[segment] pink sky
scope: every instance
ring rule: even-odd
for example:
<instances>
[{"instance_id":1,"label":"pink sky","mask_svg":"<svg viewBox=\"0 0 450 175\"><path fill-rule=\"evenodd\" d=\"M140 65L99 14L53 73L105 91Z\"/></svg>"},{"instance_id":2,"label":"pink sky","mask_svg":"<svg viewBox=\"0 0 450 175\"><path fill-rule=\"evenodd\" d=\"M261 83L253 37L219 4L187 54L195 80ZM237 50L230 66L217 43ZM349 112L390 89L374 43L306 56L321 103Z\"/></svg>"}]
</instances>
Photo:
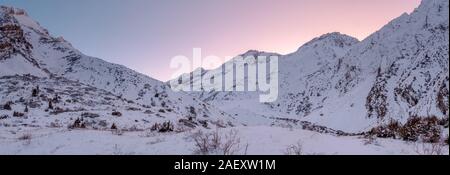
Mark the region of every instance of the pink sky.
<instances>
[{"instance_id":1,"label":"pink sky","mask_svg":"<svg viewBox=\"0 0 450 175\"><path fill-rule=\"evenodd\" d=\"M203 55L230 56L235 56L251 49L286 54L296 51L301 45L310 40L321 35L332 32L338 32L363 39L403 13L411 13L419 4L421 0L188 0L129 0L125 3L121 0L96 1L88 0L67 0L63 1L51 0L30 1L26 0L3 0L2 3L26 9L32 17L38 21L53 34L62 36L85 54L101 58L108 61L124 65L137 71L163 81L167 81L175 70L169 68L171 58L177 55L185 55L192 58L192 48L202 48Z\"/></svg>"}]
</instances>

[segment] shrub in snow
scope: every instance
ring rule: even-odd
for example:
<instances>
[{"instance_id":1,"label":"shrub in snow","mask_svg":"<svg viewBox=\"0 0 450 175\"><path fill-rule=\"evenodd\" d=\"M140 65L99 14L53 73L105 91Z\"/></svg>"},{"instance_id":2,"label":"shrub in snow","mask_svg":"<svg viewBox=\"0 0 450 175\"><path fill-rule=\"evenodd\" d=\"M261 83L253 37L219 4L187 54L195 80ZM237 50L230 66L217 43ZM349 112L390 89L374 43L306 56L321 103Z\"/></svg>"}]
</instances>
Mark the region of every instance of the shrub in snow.
<instances>
[{"instance_id":1,"label":"shrub in snow","mask_svg":"<svg viewBox=\"0 0 450 175\"><path fill-rule=\"evenodd\" d=\"M414 145L414 149L417 154L422 155L444 155L444 153L447 148L445 148L445 146L440 143L415 143Z\"/></svg>"},{"instance_id":2,"label":"shrub in snow","mask_svg":"<svg viewBox=\"0 0 450 175\"><path fill-rule=\"evenodd\" d=\"M74 122L74 123L68 126L69 129L81 128L85 129L83 128L86 128L86 125L84 121L82 120L84 119L77 118Z\"/></svg>"},{"instance_id":3,"label":"shrub in snow","mask_svg":"<svg viewBox=\"0 0 450 175\"><path fill-rule=\"evenodd\" d=\"M164 122L160 127L158 131L158 132L162 132L162 133L166 132L170 132L174 131L174 126L169 120L168 122Z\"/></svg>"},{"instance_id":4,"label":"shrub in snow","mask_svg":"<svg viewBox=\"0 0 450 175\"><path fill-rule=\"evenodd\" d=\"M98 114L86 112L84 113L82 113L81 115L82 117L93 118L97 118L101 116Z\"/></svg>"},{"instance_id":5,"label":"shrub in snow","mask_svg":"<svg viewBox=\"0 0 450 175\"><path fill-rule=\"evenodd\" d=\"M113 123L110 129L115 130L117 130L117 125L116 127L115 123Z\"/></svg>"},{"instance_id":6,"label":"shrub in snow","mask_svg":"<svg viewBox=\"0 0 450 175\"><path fill-rule=\"evenodd\" d=\"M117 111L113 111L112 114L114 116L121 117L122 115L122 113Z\"/></svg>"},{"instance_id":7,"label":"shrub in snow","mask_svg":"<svg viewBox=\"0 0 450 175\"><path fill-rule=\"evenodd\" d=\"M448 146L449 144L449 136L447 136L448 137L444 140L444 144L445 142Z\"/></svg>"},{"instance_id":8,"label":"shrub in snow","mask_svg":"<svg viewBox=\"0 0 450 175\"><path fill-rule=\"evenodd\" d=\"M10 117L7 115L0 115L0 121L2 119L6 119Z\"/></svg>"},{"instance_id":9,"label":"shrub in snow","mask_svg":"<svg viewBox=\"0 0 450 175\"><path fill-rule=\"evenodd\" d=\"M418 141L420 140L424 142L435 143L441 140L441 122L438 118L434 116L428 117L420 117L414 116L409 118L407 122L403 125L402 125L396 121L392 121L387 125L382 125L374 128L366 134L369 136L373 136L385 138L400 138L406 141Z\"/></svg>"},{"instance_id":10,"label":"shrub in snow","mask_svg":"<svg viewBox=\"0 0 450 175\"><path fill-rule=\"evenodd\" d=\"M32 97L38 97L39 93L39 86L37 86L37 87L32 89Z\"/></svg>"},{"instance_id":11,"label":"shrub in snow","mask_svg":"<svg viewBox=\"0 0 450 175\"><path fill-rule=\"evenodd\" d=\"M22 135L17 139L20 140L31 140L32 136L31 134L27 133Z\"/></svg>"},{"instance_id":12,"label":"shrub in snow","mask_svg":"<svg viewBox=\"0 0 450 175\"><path fill-rule=\"evenodd\" d=\"M449 126L449 117L447 117L445 118L441 120L440 120L439 124L443 126L445 127L443 128L448 128Z\"/></svg>"},{"instance_id":13,"label":"shrub in snow","mask_svg":"<svg viewBox=\"0 0 450 175\"><path fill-rule=\"evenodd\" d=\"M241 150L240 139L236 130L232 130L228 133L223 136L220 133L218 129L216 131L209 133L205 133L200 130L192 135L193 141L194 139L195 147L194 154L207 155L232 155L236 154Z\"/></svg>"},{"instance_id":14,"label":"shrub in snow","mask_svg":"<svg viewBox=\"0 0 450 175\"><path fill-rule=\"evenodd\" d=\"M179 120L178 122L184 126L192 128L195 128L197 124L196 122L195 124L195 122L191 120L191 118L189 119L179 119Z\"/></svg>"},{"instance_id":15,"label":"shrub in snow","mask_svg":"<svg viewBox=\"0 0 450 175\"><path fill-rule=\"evenodd\" d=\"M141 109L140 108L132 107L128 107L127 110L132 111L141 111Z\"/></svg>"},{"instance_id":16,"label":"shrub in snow","mask_svg":"<svg viewBox=\"0 0 450 175\"><path fill-rule=\"evenodd\" d=\"M52 100L49 100L48 103L48 109L53 109L53 105Z\"/></svg>"},{"instance_id":17,"label":"shrub in snow","mask_svg":"<svg viewBox=\"0 0 450 175\"><path fill-rule=\"evenodd\" d=\"M149 129L152 131L157 131L160 127L161 126L157 123L153 124L155 125L151 125L153 126Z\"/></svg>"},{"instance_id":18,"label":"shrub in snow","mask_svg":"<svg viewBox=\"0 0 450 175\"><path fill-rule=\"evenodd\" d=\"M25 114L15 111L13 113L13 117L23 117L24 115Z\"/></svg>"},{"instance_id":19,"label":"shrub in snow","mask_svg":"<svg viewBox=\"0 0 450 175\"><path fill-rule=\"evenodd\" d=\"M417 141L420 139L425 142L438 143L441 139L441 128L438 124L438 121L437 117L432 116L434 117L419 118L421 117L411 117L407 122L399 131L400 136L405 140L410 141Z\"/></svg>"},{"instance_id":20,"label":"shrub in snow","mask_svg":"<svg viewBox=\"0 0 450 175\"><path fill-rule=\"evenodd\" d=\"M174 131L174 126L170 121L166 121L168 122L165 122L161 124L157 123L153 124L151 128L149 129L152 131L157 131L162 133L166 132L170 132Z\"/></svg>"},{"instance_id":21,"label":"shrub in snow","mask_svg":"<svg viewBox=\"0 0 450 175\"><path fill-rule=\"evenodd\" d=\"M107 127L107 123L106 120L100 120L98 124L99 126L103 127Z\"/></svg>"},{"instance_id":22,"label":"shrub in snow","mask_svg":"<svg viewBox=\"0 0 450 175\"><path fill-rule=\"evenodd\" d=\"M3 107L4 110L12 110L12 106L11 108L12 102L8 102L4 104Z\"/></svg>"},{"instance_id":23,"label":"shrub in snow","mask_svg":"<svg viewBox=\"0 0 450 175\"><path fill-rule=\"evenodd\" d=\"M58 128L62 127L61 124L55 122L51 122L49 126L51 128Z\"/></svg>"},{"instance_id":24,"label":"shrub in snow","mask_svg":"<svg viewBox=\"0 0 450 175\"><path fill-rule=\"evenodd\" d=\"M115 129L110 132L114 135L121 136L125 133L124 130L120 129Z\"/></svg>"},{"instance_id":25,"label":"shrub in snow","mask_svg":"<svg viewBox=\"0 0 450 175\"><path fill-rule=\"evenodd\" d=\"M384 125L373 128L369 131L369 136L374 136L384 138L396 138L396 136L401 127L401 125L396 121L391 121L388 125Z\"/></svg>"},{"instance_id":26,"label":"shrub in snow","mask_svg":"<svg viewBox=\"0 0 450 175\"><path fill-rule=\"evenodd\" d=\"M287 155L303 155L303 145L301 141L299 141L295 144L291 145L286 148L285 153Z\"/></svg>"}]
</instances>

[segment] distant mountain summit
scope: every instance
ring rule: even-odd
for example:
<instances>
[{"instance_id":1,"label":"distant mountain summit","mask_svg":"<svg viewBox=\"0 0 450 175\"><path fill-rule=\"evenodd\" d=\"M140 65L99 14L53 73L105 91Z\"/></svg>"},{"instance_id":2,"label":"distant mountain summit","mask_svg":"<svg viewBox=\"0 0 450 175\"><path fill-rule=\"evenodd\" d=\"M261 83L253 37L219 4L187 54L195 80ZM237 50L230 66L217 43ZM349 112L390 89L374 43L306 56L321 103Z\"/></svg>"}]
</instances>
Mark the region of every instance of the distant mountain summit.
<instances>
[{"instance_id":1,"label":"distant mountain summit","mask_svg":"<svg viewBox=\"0 0 450 175\"><path fill-rule=\"evenodd\" d=\"M404 14L390 22L381 29L362 41L340 33L329 33L314 39L300 47L296 52L286 55L281 55L279 59L279 96L276 102L262 104L258 102L257 94L252 92L194 92L193 95L226 111L240 117L241 120L254 125L264 124L275 125L295 125L295 123L284 121L306 121L336 129L352 132L368 131L374 127L395 121L404 123L413 117L425 118L435 116L439 118L448 118L449 58L449 2L445 0L424 0L419 7L410 14Z\"/></svg>"}]
</instances>

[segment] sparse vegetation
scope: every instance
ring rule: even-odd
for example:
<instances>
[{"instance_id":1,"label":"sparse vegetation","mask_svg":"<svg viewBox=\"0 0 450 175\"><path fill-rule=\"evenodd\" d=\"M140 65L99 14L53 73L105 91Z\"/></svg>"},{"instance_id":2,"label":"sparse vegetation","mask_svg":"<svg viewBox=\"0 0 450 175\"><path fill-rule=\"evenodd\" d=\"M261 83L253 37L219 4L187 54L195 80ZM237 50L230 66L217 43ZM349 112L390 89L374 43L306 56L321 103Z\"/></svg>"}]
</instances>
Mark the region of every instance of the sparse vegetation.
<instances>
[{"instance_id":1,"label":"sparse vegetation","mask_svg":"<svg viewBox=\"0 0 450 175\"><path fill-rule=\"evenodd\" d=\"M115 129L110 132L114 135L121 136L126 132L124 130L120 129Z\"/></svg>"},{"instance_id":2,"label":"sparse vegetation","mask_svg":"<svg viewBox=\"0 0 450 175\"><path fill-rule=\"evenodd\" d=\"M8 102L3 105L3 110L12 110L12 106L11 108L12 102Z\"/></svg>"},{"instance_id":3,"label":"sparse vegetation","mask_svg":"<svg viewBox=\"0 0 450 175\"><path fill-rule=\"evenodd\" d=\"M48 100L48 109L53 109L53 104L52 100Z\"/></svg>"},{"instance_id":4,"label":"sparse vegetation","mask_svg":"<svg viewBox=\"0 0 450 175\"><path fill-rule=\"evenodd\" d=\"M238 153L241 149L240 140L237 130L232 130L228 133L223 136L220 133L218 128L216 131L209 133L205 133L200 130L192 135L193 141L194 139L195 147L194 154L205 155L233 155ZM245 147L248 148L248 145Z\"/></svg>"},{"instance_id":5,"label":"sparse vegetation","mask_svg":"<svg viewBox=\"0 0 450 175\"><path fill-rule=\"evenodd\" d=\"M86 112L81 114L82 117L91 118L97 118L101 116L98 114Z\"/></svg>"},{"instance_id":6,"label":"sparse vegetation","mask_svg":"<svg viewBox=\"0 0 450 175\"><path fill-rule=\"evenodd\" d=\"M448 146L449 144L449 137L448 135L444 141L444 144L445 142Z\"/></svg>"},{"instance_id":7,"label":"sparse vegetation","mask_svg":"<svg viewBox=\"0 0 450 175\"><path fill-rule=\"evenodd\" d=\"M86 128L86 125L82 117L81 119L79 118L78 118L74 121L75 122L67 127L70 129L74 129L79 128L83 129Z\"/></svg>"},{"instance_id":8,"label":"sparse vegetation","mask_svg":"<svg viewBox=\"0 0 450 175\"><path fill-rule=\"evenodd\" d=\"M444 155L444 150L448 149L446 148L440 143L416 143L418 142L414 143L414 149L417 154L422 155Z\"/></svg>"},{"instance_id":9,"label":"sparse vegetation","mask_svg":"<svg viewBox=\"0 0 450 175\"><path fill-rule=\"evenodd\" d=\"M301 141L299 141L295 144L290 145L286 148L285 153L287 155L303 155L303 145Z\"/></svg>"},{"instance_id":10,"label":"sparse vegetation","mask_svg":"<svg viewBox=\"0 0 450 175\"><path fill-rule=\"evenodd\" d=\"M39 86L37 86L37 87L32 89L32 97L38 97L39 95L40 89L39 91Z\"/></svg>"},{"instance_id":11,"label":"sparse vegetation","mask_svg":"<svg viewBox=\"0 0 450 175\"><path fill-rule=\"evenodd\" d=\"M160 128L158 130L158 132L162 132L162 133L166 132L170 132L174 131L174 125L169 121L165 122L160 126Z\"/></svg>"},{"instance_id":12,"label":"sparse vegetation","mask_svg":"<svg viewBox=\"0 0 450 175\"><path fill-rule=\"evenodd\" d=\"M115 123L113 123L110 128L110 129L115 130L117 130L117 125L116 127Z\"/></svg>"},{"instance_id":13,"label":"sparse vegetation","mask_svg":"<svg viewBox=\"0 0 450 175\"><path fill-rule=\"evenodd\" d=\"M421 141L431 143L438 143L441 139L441 128L440 121L437 117L433 116L429 117L420 117L414 116L409 118L407 122L403 125L396 121L391 121L389 124L376 127L367 133L368 136L374 136L384 138L398 138L407 141Z\"/></svg>"},{"instance_id":14,"label":"sparse vegetation","mask_svg":"<svg viewBox=\"0 0 450 175\"><path fill-rule=\"evenodd\" d=\"M117 111L113 111L111 115L119 117L123 116L122 115L122 113Z\"/></svg>"},{"instance_id":15,"label":"sparse vegetation","mask_svg":"<svg viewBox=\"0 0 450 175\"><path fill-rule=\"evenodd\" d=\"M13 117L23 117L24 115L24 113L19 113L21 112L14 111L13 113Z\"/></svg>"},{"instance_id":16,"label":"sparse vegetation","mask_svg":"<svg viewBox=\"0 0 450 175\"><path fill-rule=\"evenodd\" d=\"M30 133L26 133L24 134L19 137L18 136L18 140L31 140L32 139L32 135Z\"/></svg>"},{"instance_id":17,"label":"sparse vegetation","mask_svg":"<svg viewBox=\"0 0 450 175\"><path fill-rule=\"evenodd\" d=\"M439 142L441 138L441 129L438 123L439 121L436 117L432 116L434 117L421 118L417 117L413 117L409 119L408 119L407 123L400 128L399 132L400 136L403 140L412 141L417 141L420 139L424 142L435 143Z\"/></svg>"},{"instance_id":18,"label":"sparse vegetation","mask_svg":"<svg viewBox=\"0 0 450 175\"><path fill-rule=\"evenodd\" d=\"M6 119L10 117L7 115L0 115L0 121L2 119Z\"/></svg>"}]
</instances>

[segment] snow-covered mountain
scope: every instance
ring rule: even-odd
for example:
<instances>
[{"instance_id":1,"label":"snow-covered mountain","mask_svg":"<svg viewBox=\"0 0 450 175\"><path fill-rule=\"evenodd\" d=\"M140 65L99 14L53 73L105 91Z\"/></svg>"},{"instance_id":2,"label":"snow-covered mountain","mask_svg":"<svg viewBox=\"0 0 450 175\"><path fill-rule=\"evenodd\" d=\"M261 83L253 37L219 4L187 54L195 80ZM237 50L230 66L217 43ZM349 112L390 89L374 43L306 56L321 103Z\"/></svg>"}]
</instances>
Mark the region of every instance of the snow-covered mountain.
<instances>
[{"instance_id":1,"label":"snow-covered mountain","mask_svg":"<svg viewBox=\"0 0 450 175\"><path fill-rule=\"evenodd\" d=\"M260 103L256 92L194 92L190 94L237 116L241 120L250 125L269 124L281 125L286 123L286 119L291 119L311 122L315 124L349 132L356 132L367 131L376 126L395 121L404 123L411 117L427 117L434 116L448 119L449 59L449 13L448 8L450 3L446 0L423 0L422 4L410 14L405 13L362 41L339 33L330 33L314 39L301 47L295 53L279 56L279 92L278 101L271 103ZM259 53L251 50L252 55ZM198 82L201 78L194 78Z\"/></svg>"},{"instance_id":2,"label":"snow-covered mountain","mask_svg":"<svg viewBox=\"0 0 450 175\"><path fill-rule=\"evenodd\" d=\"M236 121L229 115L208 104L182 93L175 93L164 83L117 64L109 63L100 59L84 55L61 37L57 38L50 35L49 32L29 17L25 11L20 9L2 6L0 10L0 77L21 76L31 76L39 79L35 86L41 86L62 79L68 81L61 81L60 86L48 87L55 91L66 86L77 89L76 85L63 83L74 81L81 87L88 86L95 91L107 91L120 99L124 99L138 106L151 109L154 113L146 116L164 118L178 124L195 125L206 122L219 123L224 123L223 126L238 125ZM21 98L29 98L31 91L24 92L20 91L21 96L12 96L11 91L1 94L0 101L2 105L10 101L14 103ZM114 106L126 107L111 100L110 109ZM2 93L10 86L1 86ZM94 106L97 102L101 104L102 100L92 101ZM14 79L21 84L20 80L29 80L22 78ZM99 95L98 99L111 98ZM87 108L83 103L77 108ZM67 94L69 101L72 94ZM26 104L21 102L18 106ZM85 97L88 99L93 97Z\"/></svg>"},{"instance_id":3,"label":"snow-covered mountain","mask_svg":"<svg viewBox=\"0 0 450 175\"><path fill-rule=\"evenodd\" d=\"M172 84L159 81L125 67L83 54L61 37L54 37L21 9L0 6L0 154L87 154L133 154L191 154L199 145L198 139L231 139L224 142L241 149L235 154L254 154L283 154L286 147L291 149L296 146L309 154L448 154L449 74L449 0L424 0L413 13L402 15L362 41L337 32L323 35L306 43L295 52L287 55L251 50L239 56L243 57L278 56L278 97L275 102L263 103L259 102L260 92L176 92L171 89ZM236 69L246 70L246 65L233 65L236 57L215 70L199 69L202 73L218 77ZM192 77L190 81L182 82L180 86L188 86L192 83L202 81L200 77ZM244 82L249 79L248 70L242 80L237 82ZM248 63L257 65L261 60L253 59ZM430 142L419 147L420 142ZM196 130L203 132L185 132Z\"/></svg>"}]
</instances>

